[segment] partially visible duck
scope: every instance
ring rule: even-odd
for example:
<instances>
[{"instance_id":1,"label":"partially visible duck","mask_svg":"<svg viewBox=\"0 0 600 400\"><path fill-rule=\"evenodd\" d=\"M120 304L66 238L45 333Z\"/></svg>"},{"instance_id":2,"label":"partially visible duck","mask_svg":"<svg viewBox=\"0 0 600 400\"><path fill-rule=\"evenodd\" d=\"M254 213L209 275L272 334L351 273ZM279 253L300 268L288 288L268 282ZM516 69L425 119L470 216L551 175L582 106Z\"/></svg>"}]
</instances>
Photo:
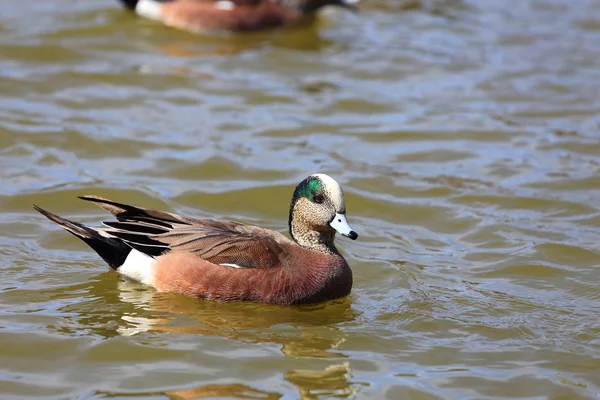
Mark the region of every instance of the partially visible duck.
<instances>
[{"instance_id":1,"label":"partially visible duck","mask_svg":"<svg viewBox=\"0 0 600 400\"><path fill-rule=\"evenodd\" d=\"M332 178L324 174L314 174L299 182L293 194L288 221L291 240L278 232L231 221L194 218L122 204L95 196L82 196L81 199L93 202L116 217L116 221L104 222L105 227L93 228L60 217L34 205L35 209L86 243L101 256L111 268L128 277L153 287L160 291L178 293L197 298L226 301L251 301L274 304L302 304L315 303L348 295L352 286L352 273L350 267L334 245L336 231L354 241L358 236L347 222L344 196L341 186Z\"/></svg>"},{"instance_id":2,"label":"partially visible duck","mask_svg":"<svg viewBox=\"0 0 600 400\"><path fill-rule=\"evenodd\" d=\"M330 5L354 9L353 3L359 0L165 0L120 0L129 9L144 17L159 21L169 26L194 32L203 32L226 31L236 32L253 31L298 23L313 16L320 8Z\"/></svg>"}]
</instances>

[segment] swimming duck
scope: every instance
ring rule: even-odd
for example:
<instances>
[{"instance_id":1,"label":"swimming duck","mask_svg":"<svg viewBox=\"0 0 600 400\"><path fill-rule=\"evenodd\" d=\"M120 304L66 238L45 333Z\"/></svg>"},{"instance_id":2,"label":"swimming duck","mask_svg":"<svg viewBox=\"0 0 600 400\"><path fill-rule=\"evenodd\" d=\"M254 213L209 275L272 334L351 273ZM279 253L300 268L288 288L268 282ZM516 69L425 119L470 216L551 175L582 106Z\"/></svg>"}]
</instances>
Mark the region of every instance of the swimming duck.
<instances>
[{"instance_id":1,"label":"swimming duck","mask_svg":"<svg viewBox=\"0 0 600 400\"><path fill-rule=\"evenodd\" d=\"M343 189L333 178L324 174L314 174L301 181L295 189L291 201L288 224L291 240L279 232L226 220L196 218L122 204L96 196L82 196L81 199L92 202L116 217L116 221L104 222L105 227L95 228L65 219L34 205L35 209L86 243L99 254L110 267L125 276L155 288L159 291L177 293L202 299L226 301L250 301L274 304L306 304L320 302L349 295L352 285L352 270L334 245L335 232L354 240L359 236L347 222Z\"/></svg>"},{"instance_id":2,"label":"swimming duck","mask_svg":"<svg viewBox=\"0 0 600 400\"><path fill-rule=\"evenodd\" d=\"M253 31L298 23L314 16L319 9L327 5L338 6L354 10L353 4L359 0L165 0L121 0L124 6L141 16L164 23L169 26L194 32L230 31L234 32Z\"/></svg>"}]
</instances>

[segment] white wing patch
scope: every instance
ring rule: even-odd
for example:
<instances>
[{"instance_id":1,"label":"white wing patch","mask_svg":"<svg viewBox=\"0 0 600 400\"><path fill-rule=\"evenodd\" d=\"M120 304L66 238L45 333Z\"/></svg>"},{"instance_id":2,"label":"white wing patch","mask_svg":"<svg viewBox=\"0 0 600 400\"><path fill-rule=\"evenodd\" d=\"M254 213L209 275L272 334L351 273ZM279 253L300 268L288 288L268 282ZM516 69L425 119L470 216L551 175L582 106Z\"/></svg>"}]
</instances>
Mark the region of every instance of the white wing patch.
<instances>
[{"instance_id":1,"label":"white wing patch","mask_svg":"<svg viewBox=\"0 0 600 400\"><path fill-rule=\"evenodd\" d=\"M217 9L227 11L233 10L235 7L235 3L231 1L226 0L217 1L215 5Z\"/></svg>"},{"instance_id":2,"label":"white wing patch","mask_svg":"<svg viewBox=\"0 0 600 400\"><path fill-rule=\"evenodd\" d=\"M226 266L234 268L243 268L243 267L236 264L226 263L222 263L224 264L220 264L218 265L225 266Z\"/></svg>"}]
</instances>

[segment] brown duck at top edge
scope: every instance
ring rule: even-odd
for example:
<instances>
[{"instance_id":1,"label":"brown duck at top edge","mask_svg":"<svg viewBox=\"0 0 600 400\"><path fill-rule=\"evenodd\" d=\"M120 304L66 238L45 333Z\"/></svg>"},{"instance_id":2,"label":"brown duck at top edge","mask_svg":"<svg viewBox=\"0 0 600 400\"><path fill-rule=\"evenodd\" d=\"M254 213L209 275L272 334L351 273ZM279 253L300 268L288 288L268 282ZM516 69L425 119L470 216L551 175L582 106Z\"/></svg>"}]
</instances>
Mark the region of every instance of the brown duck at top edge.
<instances>
[{"instance_id":1,"label":"brown duck at top edge","mask_svg":"<svg viewBox=\"0 0 600 400\"><path fill-rule=\"evenodd\" d=\"M124 6L141 16L161 22L168 26L193 32L216 32L220 31L241 32L254 31L288 25L296 24L315 15L318 10L327 5L343 7L354 11L354 4L359 0L172 0L168 1L154 0L121 0Z\"/></svg>"}]
</instances>

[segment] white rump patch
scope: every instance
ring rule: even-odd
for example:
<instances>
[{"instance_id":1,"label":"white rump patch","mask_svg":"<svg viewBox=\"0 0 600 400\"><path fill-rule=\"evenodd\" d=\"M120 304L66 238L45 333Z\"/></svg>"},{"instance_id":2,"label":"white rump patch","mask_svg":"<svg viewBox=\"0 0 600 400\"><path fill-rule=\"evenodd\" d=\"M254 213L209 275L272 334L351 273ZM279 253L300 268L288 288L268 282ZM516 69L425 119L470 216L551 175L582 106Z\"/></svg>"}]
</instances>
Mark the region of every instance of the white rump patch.
<instances>
[{"instance_id":1,"label":"white rump patch","mask_svg":"<svg viewBox=\"0 0 600 400\"><path fill-rule=\"evenodd\" d=\"M141 16L158 21L162 20L162 5L160 2L153 0L140 0L137 4L135 8L136 13Z\"/></svg>"},{"instance_id":2,"label":"white rump patch","mask_svg":"<svg viewBox=\"0 0 600 400\"><path fill-rule=\"evenodd\" d=\"M234 268L243 268L243 267L236 264L226 263L222 263L224 264L220 264L218 265L225 266L226 266Z\"/></svg>"},{"instance_id":3,"label":"white rump patch","mask_svg":"<svg viewBox=\"0 0 600 400\"><path fill-rule=\"evenodd\" d=\"M217 9L227 11L233 10L236 7L234 2L226 0L217 1L215 5Z\"/></svg>"},{"instance_id":4,"label":"white rump patch","mask_svg":"<svg viewBox=\"0 0 600 400\"><path fill-rule=\"evenodd\" d=\"M152 286L154 282L154 266L157 260L137 250L132 249L123 264L116 270L120 273L128 277L144 284Z\"/></svg>"}]
</instances>

